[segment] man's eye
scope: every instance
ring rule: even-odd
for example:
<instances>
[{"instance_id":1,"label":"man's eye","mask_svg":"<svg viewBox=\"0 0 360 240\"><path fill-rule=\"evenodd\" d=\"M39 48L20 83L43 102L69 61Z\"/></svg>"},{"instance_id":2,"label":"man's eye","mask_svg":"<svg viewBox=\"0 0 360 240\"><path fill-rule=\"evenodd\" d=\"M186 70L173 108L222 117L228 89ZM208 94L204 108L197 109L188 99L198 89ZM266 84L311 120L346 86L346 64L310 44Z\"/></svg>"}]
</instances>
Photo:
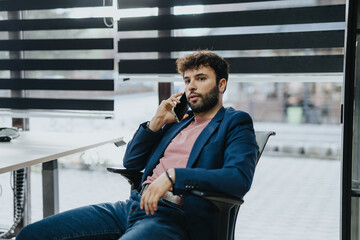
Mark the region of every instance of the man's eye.
<instances>
[{"instance_id":1,"label":"man's eye","mask_svg":"<svg viewBox=\"0 0 360 240\"><path fill-rule=\"evenodd\" d=\"M190 82L190 80L185 80L185 82L184 80L185 84L189 84Z\"/></svg>"},{"instance_id":2,"label":"man's eye","mask_svg":"<svg viewBox=\"0 0 360 240\"><path fill-rule=\"evenodd\" d=\"M205 77L199 77L198 80L202 81L206 79Z\"/></svg>"}]
</instances>

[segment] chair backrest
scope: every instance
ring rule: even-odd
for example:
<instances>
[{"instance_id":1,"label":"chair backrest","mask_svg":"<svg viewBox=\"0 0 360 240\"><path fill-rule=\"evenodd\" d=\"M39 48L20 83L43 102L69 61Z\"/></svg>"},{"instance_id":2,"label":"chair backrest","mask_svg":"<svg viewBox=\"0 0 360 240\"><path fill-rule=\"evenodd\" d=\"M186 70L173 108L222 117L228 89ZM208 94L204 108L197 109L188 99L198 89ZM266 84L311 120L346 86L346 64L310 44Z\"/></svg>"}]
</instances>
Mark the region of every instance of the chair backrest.
<instances>
[{"instance_id":1,"label":"chair backrest","mask_svg":"<svg viewBox=\"0 0 360 240\"><path fill-rule=\"evenodd\" d=\"M257 158L257 162L256 162L257 164L263 152L268 140L270 136L276 135L276 133L272 131L256 131L255 133L256 137L256 141L258 145L259 149L258 157Z\"/></svg>"},{"instance_id":2,"label":"chair backrest","mask_svg":"<svg viewBox=\"0 0 360 240\"><path fill-rule=\"evenodd\" d=\"M230 204L226 206L224 203L221 203L223 207L222 211L227 212L226 216L222 216L225 218L220 221L224 222L227 219L231 220L229 221L227 229L223 230L227 232L222 232L218 234L218 239L225 239L229 240L234 239L236 221L239 209L242 203L238 204L233 204L235 205ZM272 136L276 135L276 133L272 131L255 131L256 139L257 144L259 148L259 150L256 163L257 164L264 150L270 136ZM218 203L213 202L216 206L220 209Z\"/></svg>"}]
</instances>

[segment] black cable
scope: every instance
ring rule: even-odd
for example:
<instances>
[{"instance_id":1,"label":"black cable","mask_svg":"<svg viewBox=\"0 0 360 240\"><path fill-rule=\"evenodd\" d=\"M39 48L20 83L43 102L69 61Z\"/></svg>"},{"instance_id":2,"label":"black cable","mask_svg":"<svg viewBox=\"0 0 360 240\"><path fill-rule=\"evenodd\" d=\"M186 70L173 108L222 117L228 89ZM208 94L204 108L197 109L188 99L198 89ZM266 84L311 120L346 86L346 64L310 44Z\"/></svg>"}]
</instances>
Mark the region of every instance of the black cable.
<instances>
[{"instance_id":1,"label":"black cable","mask_svg":"<svg viewBox=\"0 0 360 240\"><path fill-rule=\"evenodd\" d=\"M15 229L16 229L23 218L24 214L25 201L26 175L26 169L22 169L15 171L10 175L13 176L13 184L11 184L11 187L13 191L14 201L14 222L10 229L7 232L0 234L0 239L7 239L11 238L15 236Z\"/></svg>"}]
</instances>

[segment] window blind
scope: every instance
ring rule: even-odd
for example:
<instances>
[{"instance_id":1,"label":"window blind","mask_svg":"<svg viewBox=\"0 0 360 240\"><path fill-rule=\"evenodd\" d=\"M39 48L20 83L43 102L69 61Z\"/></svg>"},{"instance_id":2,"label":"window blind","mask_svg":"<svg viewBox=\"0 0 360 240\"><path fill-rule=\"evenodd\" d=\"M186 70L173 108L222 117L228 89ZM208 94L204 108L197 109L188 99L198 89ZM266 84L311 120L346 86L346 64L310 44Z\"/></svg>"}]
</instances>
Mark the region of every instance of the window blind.
<instances>
[{"instance_id":1,"label":"window blind","mask_svg":"<svg viewBox=\"0 0 360 240\"><path fill-rule=\"evenodd\" d=\"M118 0L118 9L155 7L162 8L168 8L171 14L161 14L149 16L122 18L118 21L118 29L120 38L118 42L118 51L121 57L132 53L130 58L122 57L118 64L120 74L128 75L137 74L172 74L176 73L174 61L182 52L193 51L197 49L207 49L223 52L231 67L231 73L246 74L339 73L343 72L343 60L345 4L331 4L325 5L305 4L300 1L293 1L299 5L292 8L280 3L283 1L231 1L209 0L187 1L140 1ZM187 13L192 5L199 5L204 10L197 13ZM143 37L121 37L124 33L134 33L141 32ZM176 14L176 7L189 7L184 13ZM146 32L167 32L156 36L147 35ZM297 54L289 54L290 50L295 50ZM185 34L189 30L196 34ZM265 57L260 53L266 52ZM166 57L159 57L167 53Z\"/></svg>"},{"instance_id":2,"label":"window blind","mask_svg":"<svg viewBox=\"0 0 360 240\"><path fill-rule=\"evenodd\" d=\"M113 100L98 98L94 99L65 96L58 91L114 91L114 85L113 73L114 67L114 56L106 57L95 55L93 50L114 50L113 36L103 38L71 36L71 33L66 34L67 31L82 30L106 30L111 31L114 26L107 24L112 22L112 17L74 17L68 16L55 18L45 17L41 13L38 17L31 19L24 17L20 19L4 19L0 21L0 34L5 36L7 32L11 34L16 33L21 34L28 32L39 32L42 37L29 39L25 38L18 39L9 37L8 39L0 38L0 51L8 52L10 57L0 59L0 73L2 73L0 80L0 89L17 91L28 90L52 91L54 98L32 96L27 98L13 97L0 97L0 109L19 109L26 110L30 109L43 110L80 110L113 111L115 106ZM103 7L112 6L112 0L54 0L50 1L40 0L27 1L23 0L2 0L0 4L0 11L4 14L16 11L24 13L31 11L64 11L77 8ZM76 75L78 71L107 72L106 76L111 76L111 78L97 77L91 78L81 76L76 78L70 76ZM49 76L35 77L27 77L33 71L58 71L53 79ZM40 57L47 51L61 52L61 58L54 53L54 57ZM25 72L24 77L11 77L11 72ZM56 37L47 36L47 32L55 30L59 32ZM27 58L29 52L40 56L35 58ZM24 57L11 57L14 53ZM81 57L76 56L78 51L82 51ZM98 76L102 74L93 74Z\"/></svg>"}]
</instances>

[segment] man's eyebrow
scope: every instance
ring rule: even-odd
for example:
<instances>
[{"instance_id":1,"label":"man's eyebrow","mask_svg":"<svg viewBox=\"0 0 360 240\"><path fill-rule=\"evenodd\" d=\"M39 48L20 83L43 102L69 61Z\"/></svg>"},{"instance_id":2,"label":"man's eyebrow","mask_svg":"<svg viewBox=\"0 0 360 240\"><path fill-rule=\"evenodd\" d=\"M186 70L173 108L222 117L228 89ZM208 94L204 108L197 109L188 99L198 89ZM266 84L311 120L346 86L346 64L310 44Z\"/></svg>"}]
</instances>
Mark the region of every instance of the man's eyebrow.
<instances>
[{"instance_id":1,"label":"man's eyebrow","mask_svg":"<svg viewBox=\"0 0 360 240\"><path fill-rule=\"evenodd\" d=\"M207 74L203 73L199 73L194 76L196 77L201 76L206 75L204 76L209 76Z\"/></svg>"},{"instance_id":2,"label":"man's eyebrow","mask_svg":"<svg viewBox=\"0 0 360 240\"><path fill-rule=\"evenodd\" d=\"M195 75L195 77L204 76L209 76L205 73L199 73ZM185 76L183 77L184 79L191 78L189 76Z\"/></svg>"}]
</instances>

